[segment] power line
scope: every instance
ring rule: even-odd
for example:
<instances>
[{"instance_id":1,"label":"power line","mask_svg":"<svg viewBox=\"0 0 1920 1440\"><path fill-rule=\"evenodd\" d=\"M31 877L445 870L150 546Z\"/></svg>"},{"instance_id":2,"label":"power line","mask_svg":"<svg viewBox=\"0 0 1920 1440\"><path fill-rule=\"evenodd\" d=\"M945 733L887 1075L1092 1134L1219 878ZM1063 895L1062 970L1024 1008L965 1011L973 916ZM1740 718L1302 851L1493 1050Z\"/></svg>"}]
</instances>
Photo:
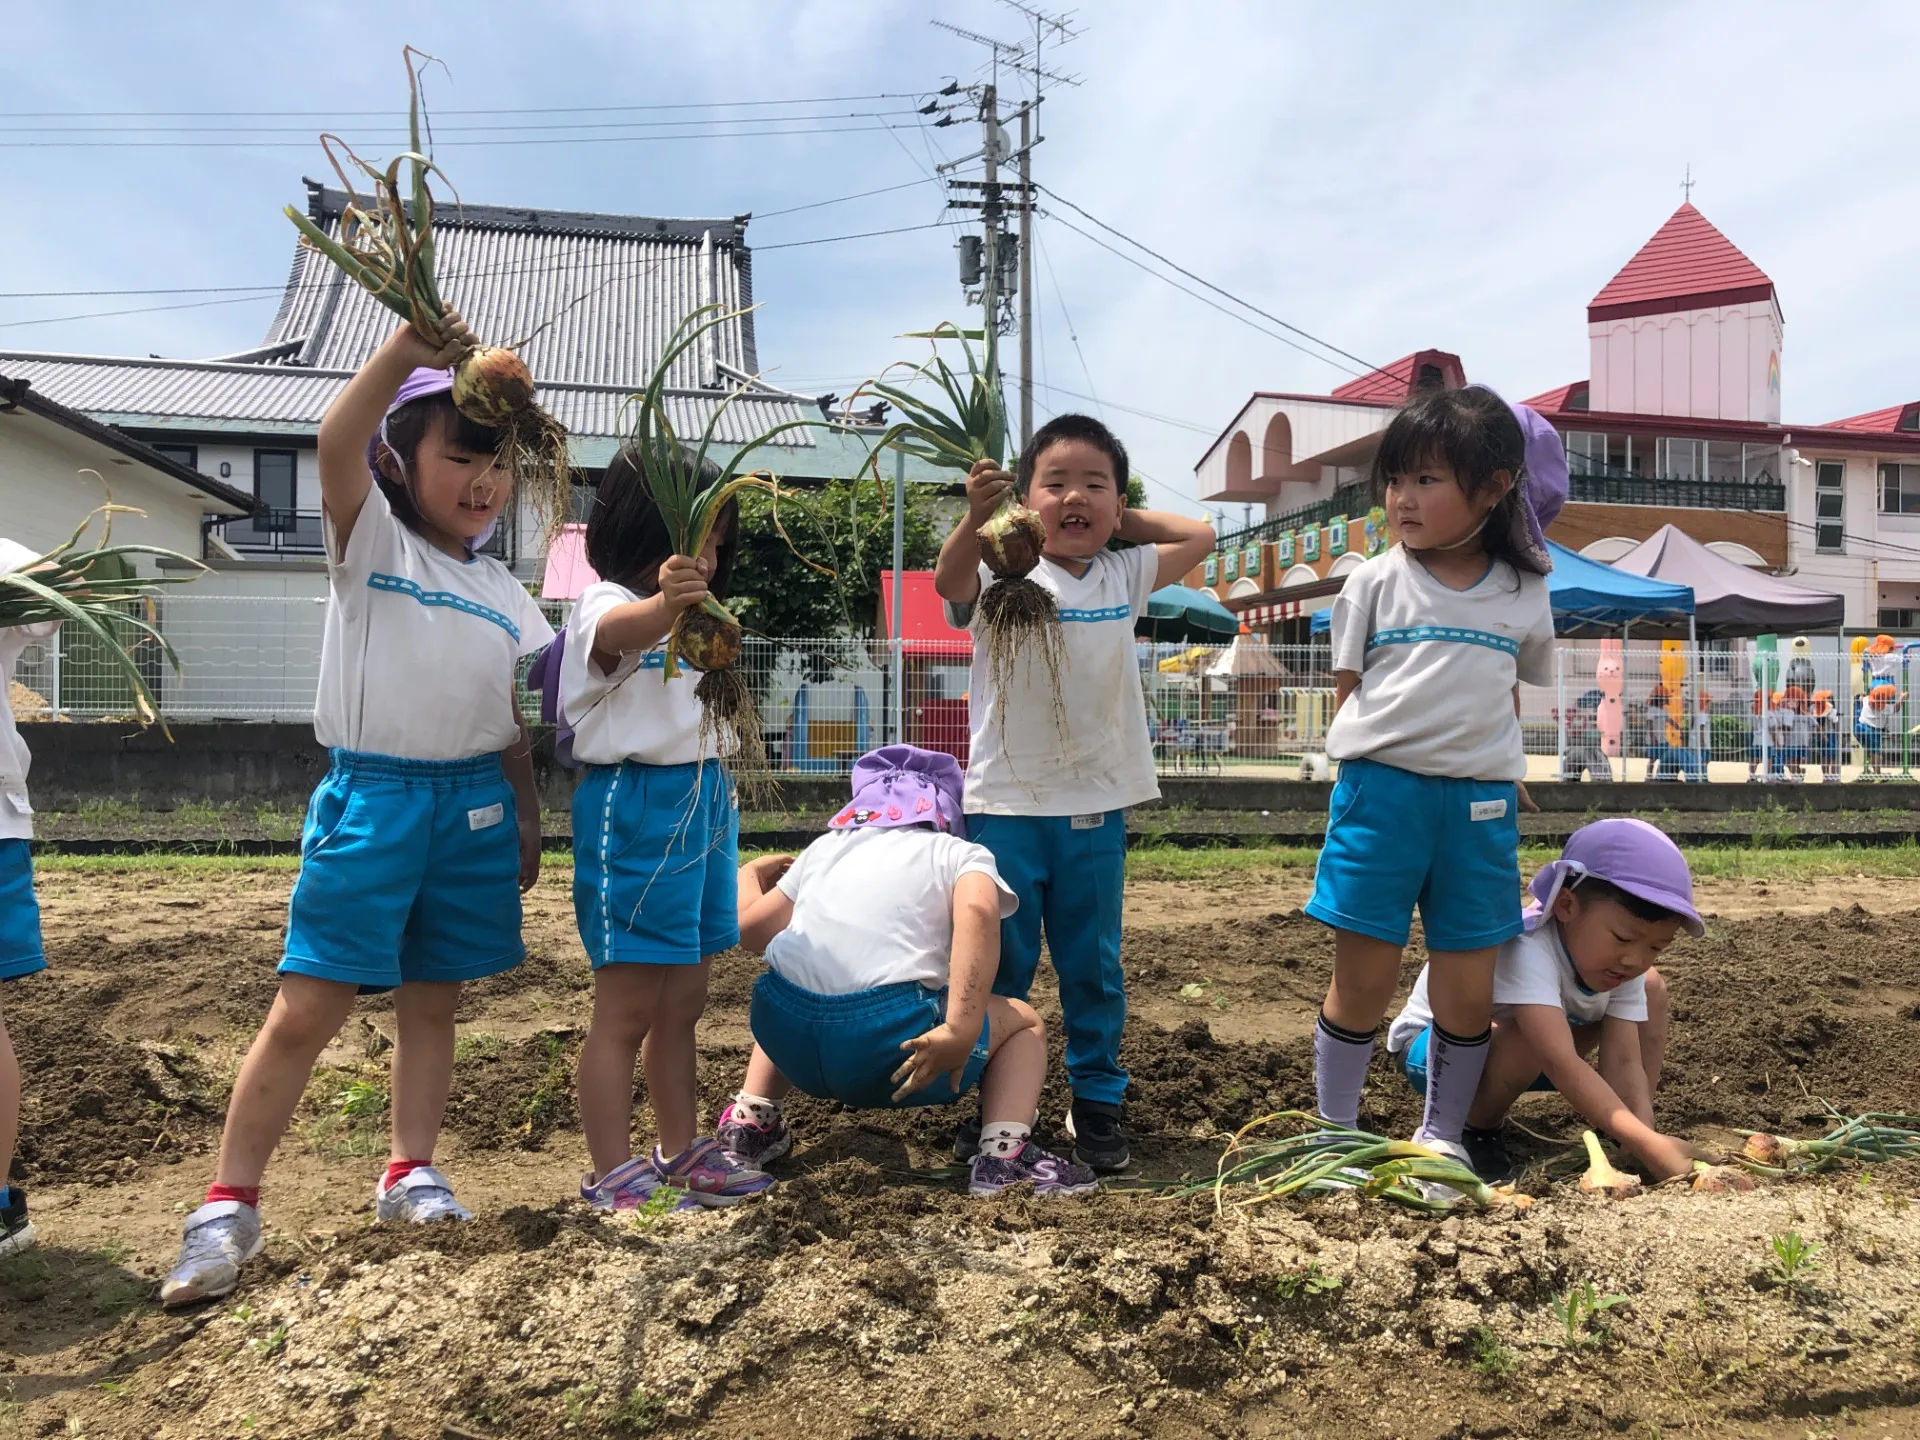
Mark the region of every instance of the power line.
<instances>
[{"instance_id":1,"label":"power line","mask_svg":"<svg viewBox=\"0 0 1920 1440\"><path fill-rule=\"evenodd\" d=\"M1382 368L1318 337L1210 282L1114 227L1047 187L1041 186L1048 195L1064 204L1095 225L1149 255L1182 275L1251 312L1331 352L1357 364L1367 373L1379 372Z\"/></svg>"},{"instance_id":2,"label":"power line","mask_svg":"<svg viewBox=\"0 0 1920 1440\"><path fill-rule=\"evenodd\" d=\"M1163 283L1264 335L1290 347L1302 354L1358 376L1372 371L1356 371L1313 350L1179 283L1168 276L1057 216L1049 216L1052 220Z\"/></svg>"},{"instance_id":3,"label":"power line","mask_svg":"<svg viewBox=\"0 0 1920 1440\"><path fill-rule=\"evenodd\" d=\"M599 106L504 107L435 109L438 115L491 115L647 112L701 109L755 108L893 100L922 100L923 93L884 92L866 95L811 97L792 99L738 100ZM383 117L405 119L408 112L385 109L363 110L334 110L118 111L0 111L0 119L43 118L284 118Z\"/></svg>"},{"instance_id":4,"label":"power line","mask_svg":"<svg viewBox=\"0 0 1920 1440\"><path fill-rule=\"evenodd\" d=\"M929 175L911 181L852 194L766 212L754 212L752 219L764 220L778 216L824 207L916 187L932 182L936 177Z\"/></svg>"},{"instance_id":5,"label":"power line","mask_svg":"<svg viewBox=\"0 0 1920 1440\"><path fill-rule=\"evenodd\" d=\"M460 125L436 124L436 134L496 132L512 133L567 130L652 129L689 129L703 126L816 123L849 119L871 119L918 114L913 109L878 112L857 112L780 116L706 116L690 119L616 120ZM74 134L84 136L106 136L120 134L230 134L243 135L286 134L313 135L312 126L206 126L164 125L156 126L9 126L7 134Z\"/></svg>"},{"instance_id":6,"label":"power line","mask_svg":"<svg viewBox=\"0 0 1920 1440\"><path fill-rule=\"evenodd\" d=\"M937 228L945 228L947 222L943 220L927 223L865 232L753 247L755 254L776 250L796 248L883 236Z\"/></svg>"},{"instance_id":7,"label":"power line","mask_svg":"<svg viewBox=\"0 0 1920 1440\"><path fill-rule=\"evenodd\" d=\"M883 123L878 125L834 126L810 128L645 135L587 136L544 138L449 141L439 148L460 148L577 145L612 143L642 143L858 133L879 133L890 128ZM309 149L313 141L0 141L0 149L45 148L129 149L152 148L187 149Z\"/></svg>"}]
</instances>

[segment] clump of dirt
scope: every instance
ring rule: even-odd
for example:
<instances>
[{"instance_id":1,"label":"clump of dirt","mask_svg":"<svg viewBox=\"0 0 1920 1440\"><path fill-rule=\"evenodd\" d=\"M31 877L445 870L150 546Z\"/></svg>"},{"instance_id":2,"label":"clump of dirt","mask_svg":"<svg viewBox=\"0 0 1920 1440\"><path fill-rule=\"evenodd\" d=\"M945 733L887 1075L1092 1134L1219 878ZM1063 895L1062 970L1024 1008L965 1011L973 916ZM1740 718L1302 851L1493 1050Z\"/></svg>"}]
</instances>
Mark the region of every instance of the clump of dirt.
<instances>
[{"instance_id":1,"label":"clump of dirt","mask_svg":"<svg viewBox=\"0 0 1920 1440\"><path fill-rule=\"evenodd\" d=\"M574 1074L582 1032L570 1029L544 1031L522 1039L465 1047L457 1055L444 1128L474 1150L540 1149L554 1132L577 1133L579 1120Z\"/></svg>"},{"instance_id":2,"label":"clump of dirt","mask_svg":"<svg viewBox=\"0 0 1920 1440\"><path fill-rule=\"evenodd\" d=\"M22 1070L24 1095L15 1168L23 1184L100 1183L129 1179L143 1167L203 1152L216 1134L223 1103L209 1095L209 1079L191 1049L151 1042L143 1045L111 1035L100 1026L85 995L50 974L8 988L8 1026Z\"/></svg>"}]
</instances>

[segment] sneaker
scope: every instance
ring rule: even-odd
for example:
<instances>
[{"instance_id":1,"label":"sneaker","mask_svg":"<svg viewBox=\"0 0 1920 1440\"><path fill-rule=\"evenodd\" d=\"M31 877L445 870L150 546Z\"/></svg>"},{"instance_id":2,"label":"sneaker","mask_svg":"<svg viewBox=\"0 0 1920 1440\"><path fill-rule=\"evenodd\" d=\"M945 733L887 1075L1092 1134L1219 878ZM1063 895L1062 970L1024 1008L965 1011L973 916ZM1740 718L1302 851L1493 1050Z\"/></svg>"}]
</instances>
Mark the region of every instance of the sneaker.
<instances>
[{"instance_id":1,"label":"sneaker","mask_svg":"<svg viewBox=\"0 0 1920 1440\"><path fill-rule=\"evenodd\" d=\"M979 1153L983 1124L981 1117L977 1112L971 1118L963 1120L956 1127L953 1144L954 1161L963 1163L969 1161Z\"/></svg>"},{"instance_id":2,"label":"sneaker","mask_svg":"<svg viewBox=\"0 0 1920 1440\"><path fill-rule=\"evenodd\" d=\"M716 1124L715 1137L722 1149L745 1166L758 1169L788 1154L792 1147L792 1132L783 1115L776 1110L772 1125L764 1126L755 1121L747 1110L735 1103L729 1103Z\"/></svg>"},{"instance_id":3,"label":"sneaker","mask_svg":"<svg viewBox=\"0 0 1920 1440\"><path fill-rule=\"evenodd\" d=\"M382 1223L400 1221L416 1224L424 1224L444 1220L463 1221L473 1219L472 1213L456 1201L449 1180L433 1166L419 1166L388 1187L383 1179L376 1188L376 1219Z\"/></svg>"},{"instance_id":4,"label":"sneaker","mask_svg":"<svg viewBox=\"0 0 1920 1440\"><path fill-rule=\"evenodd\" d=\"M1099 1188L1094 1171L1086 1166L1060 1159L1028 1140L1010 1157L978 1153L972 1158L969 1194L977 1198L992 1196L1015 1186L1030 1184L1036 1196L1066 1196L1093 1193Z\"/></svg>"},{"instance_id":5,"label":"sneaker","mask_svg":"<svg viewBox=\"0 0 1920 1440\"><path fill-rule=\"evenodd\" d=\"M582 1177L579 1196L596 1210L613 1212L638 1210L653 1202L662 1188L662 1183L650 1160L643 1156L630 1159L597 1181L590 1174ZM701 1208L683 1194L673 1209L678 1210Z\"/></svg>"},{"instance_id":6,"label":"sneaker","mask_svg":"<svg viewBox=\"0 0 1920 1440\"><path fill-rule=\"evenodd\" d=\"M1416 1132L1413 1143L1458 1162L1470 1169L1474 1169L1469 1152L1462 1143L1429 1136ZM1466 1198L1459 1190L1442 1182L1423 1179L1410 1179L1409 1182L1429 1200L1451 1205L1460 1203Z\"/></svg>"},{"instance_id":7,"label":"sneaker","mask_svg":"<svg viewBox=\"0 0 1920 1440\"><path fill-rule=\"evenodd\" d=\"M1113 1173L1127 1168L1131 1158L1127 1140L1121 1127L1119 1106L1074 1098L1065 1122L1066 1133L1075 1141L1073 1158L1100 1173Z\"/></svg>"},{"instance_id":8,"label":"sneaker","mask_svg":"<svg viewBox=\"0 0 1920 1440\"><path fill-rule=\"evenodd\" d=\"M651 1162L658 1183L674 1187L699 1204L708 1207L726 1207L765 1192L776 1184L775 1178L741 1163L728 1154L714 1138L704 1136L679 1156L669 1161L655 1146Z\"/></svg>"},{"instance_id":9,"label":"sneaker","mask_svg":"<svg viewBox=\"0 0 1920 1440\"><path fill-rule=\"evenodd\" d=\"M31 1248L37 1243L33 1227L28 1217L26 1193L17 1186L0 1190L0 1236L0 1257L15 1254Z\"/></svg>"},{"instance_id":10,"label":"sneaker","mask_svg":"<svg viewBox=\"0 0 1920 1440\"><path fill-rule=\"evenodd\" d=\"M186 1218L180 1259L159 1287L162 1306L173 1309L231 1293L238 1283L240 1266L260 1253L264 1246L258 1210L242 1202L231 1200L206 1203Z\"/></svg>"},{"instance_id":11,"label":"sneaker","mask_svg":"<svg viewBox=\"0 0 1920 1440\"><path fill-rule=\"evenodd\" d=\"M1481 1129L1468 1126L1463 1129L1462 1144L1472 1169L1487 1184L1500 1184L1512 1178L1515 1166L1504 1143L1503 1129Z\"/></svg>"}]
</instances>

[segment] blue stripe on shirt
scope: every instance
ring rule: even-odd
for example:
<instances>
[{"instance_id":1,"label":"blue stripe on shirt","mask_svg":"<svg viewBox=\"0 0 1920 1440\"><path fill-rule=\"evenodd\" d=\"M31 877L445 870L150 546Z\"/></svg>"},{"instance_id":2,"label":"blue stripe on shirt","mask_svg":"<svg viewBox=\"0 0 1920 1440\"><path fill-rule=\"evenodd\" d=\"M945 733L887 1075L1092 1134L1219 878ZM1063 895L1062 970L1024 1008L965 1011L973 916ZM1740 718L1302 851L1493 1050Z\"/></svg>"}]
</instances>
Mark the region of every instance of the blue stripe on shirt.
<instances>
[{"instance_id":1,"label":"blue stripe on shirt","mask_svg":"<svg viewBox=\"0 0 1920 1440\"><path fill-rule=\"evenodd\" d=\"M1502 635L1459 627L1433 626L1417 626L1378 631L1368 638L1368 650L1388 645L1436 642L1478 645L1517 657L1520 651L1520 642Z\"/></svg>"},{"instance_id":2,"label":"blue stripe on shirt","mask_svg":"<svg viewBox=\"0 0 1920 1440\"><path fill-rule=\"evenodd\" d=\"M1069 623L1085 623L1121 620L1131 620L1133 612L1129 605L1118 605L1099 609L1061 609L1059 613L1061 621Z\"/></svg>"},{"instance_id":3,"label":"blue stripe on shirt","mask_svg":"<svg viewBox=\"0 0 1920 1440\"><path fill-rule=\"evenodd\" d=\"M448 591L428 591L412 580L375 571L369 576L368 584L371 589L409 596L424 606L452 608L498 625L518 643L520 636L519 628L505 615L469 598Z\"/></svg>"}]
</instances>

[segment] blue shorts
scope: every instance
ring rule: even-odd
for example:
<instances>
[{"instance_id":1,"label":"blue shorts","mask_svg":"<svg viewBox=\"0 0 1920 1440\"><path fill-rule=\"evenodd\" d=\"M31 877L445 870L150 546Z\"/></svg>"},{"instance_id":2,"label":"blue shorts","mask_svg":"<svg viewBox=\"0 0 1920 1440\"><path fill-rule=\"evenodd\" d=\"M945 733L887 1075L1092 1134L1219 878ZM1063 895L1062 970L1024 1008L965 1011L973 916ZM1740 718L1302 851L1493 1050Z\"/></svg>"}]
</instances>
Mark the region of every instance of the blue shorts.
<instances>
[{"instance_id":1,"label":"blue shorts","mask_svg":"<svg viewBox=\"0 0 1920 1440\"><path fill-rule=\"evenodd\" d=\"M450 761L404 759L335 749L330 770L311 796L302 844L302 863L290 904L286 952L279 971L357 985L364 991L385 990L409 981L454 982L476 979L512 968L522 961L519 837L515 797L495 754Z\"/></svg>"},{"instance_id":2,"label":"blue shorts","mask_svg":"<svg viewBox=\"0 0 1920 1440\"><path fill-rule=\"evenodd\" d=\"M1428 1060L1431 1026L1420 1032L1397 1058L1403 1074L1415 1092L1424 1097L1426 1093L1428 1076ZM1527 1087L1528 1091L1551 1092L1556 1088L1543 1072Z\"/></svg>"},{"instance_id":3,"label":"blue shorts","mask_svg":"<svg viewBox=\"0 0 1920 1440\"><path fill-rule=\"evenodd\" d=\"M693 964L738 944L738 809L731 781L718 761L661 767L627 760L618 765L589 765L573 797L574 903L578 928L594 970L610 963Z\"/></svg>"},{"instance_id":4,"label":"blue shorts","mask_svg":"<svg viewBox=\"0 0 1920 1440\"><path fill-rule=\"evenodd\" d=\"M953 1103L977 1085L989 1058L990 1021L984 1020L957 1091L946 1074L896 1103L892 1075L909 1057L902 1045L945 1021L946 994L915 982L894 983L844 995L823 995L803 989L768 969L756 982L750 1006L750 1025L755 1040L784 1077L805 1094L838 1101L855 1109L905 1108Z\"/></svg>"},{"instance_id":5,"label":"blue shorts","mask_svg":"<svg viewBox=\"0 0 1920 1440\"><path fill-rule=\"evenodd\" d=\"M1856 723L1854 734L1858 742L1864 750L1877 756L1884 750L1887 739L1887 731Z\"/></svg>"},{"instance_id":6,"label":"blue shorts","mask_svg":"<svg viewBox=\"0 0 1920 1440\"><path fill-rule=\"evenodd\" d=\"M24 838L0 839L0 981L15 979L46 969L39 910L34 890L30 843Z\"/></svg>"},{"instance_id":7,"label":"blue shorts","mask_svg":"<svg viewBox=\"0 0 1920 1440\"><path fill-rule=\"evenodd\" d=\"M1329 925L1400 945L1408 942L1412 912L1419 907L1428 951L1465 951L1495 946L1522 933L1516 785L1512 782L1489 782L1425 776L1371 760L1342 760L1330 803L1329 820L1306 913Z\"/></svg>"}]
</instances>

